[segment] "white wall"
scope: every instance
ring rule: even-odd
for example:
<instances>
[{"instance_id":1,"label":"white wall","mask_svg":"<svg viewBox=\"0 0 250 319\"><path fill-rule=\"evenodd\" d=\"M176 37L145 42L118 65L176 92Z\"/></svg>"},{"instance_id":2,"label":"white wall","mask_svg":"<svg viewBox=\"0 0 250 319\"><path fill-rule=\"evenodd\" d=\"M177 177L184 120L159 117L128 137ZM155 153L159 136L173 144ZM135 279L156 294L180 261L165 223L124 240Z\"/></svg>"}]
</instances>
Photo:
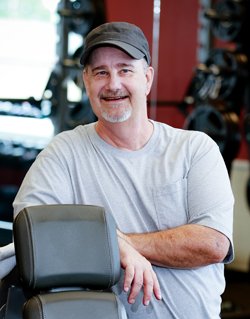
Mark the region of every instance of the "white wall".
<instances>
[{"instance_id":1,"label":"white wall","mask_svg":"<svg viewBox=\"0 0 250 319\"><path fill-rule=\"evenodd\" d=\"M231 179L232 187L234 193L235 199L234 222L234 236L235 256L235 260L229 265L227 267L234 270L248 272L250 263L250 209L248 206L246 198L246 185L248 180L249 172L249 165L248 161L244 160L235 160L232 167Z\"/></svg>"}]
</instances>

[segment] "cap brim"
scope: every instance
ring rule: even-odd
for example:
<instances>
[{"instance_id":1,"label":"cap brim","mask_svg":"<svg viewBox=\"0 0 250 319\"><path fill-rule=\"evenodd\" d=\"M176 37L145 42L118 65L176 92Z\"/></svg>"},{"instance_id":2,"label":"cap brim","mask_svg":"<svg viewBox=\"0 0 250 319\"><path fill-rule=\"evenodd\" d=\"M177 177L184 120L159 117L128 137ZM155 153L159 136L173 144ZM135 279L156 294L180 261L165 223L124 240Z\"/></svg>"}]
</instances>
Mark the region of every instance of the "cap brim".
<instances>
[{"instance_id":1,"label":"cap brim","mask_svg":"<svg viewBox=\"0 0 250 319\"><path fill-rule=\"evenodd\" d=\"M141 59L145 57L144 53L139 50L133 46L129 44L115 40L107 40L105 41L101 41L95 44L94 44L85 51L80 59L80 63L84 66L89 56L92 52L95 49L99 47L106 46L114 46L119 48L124 51L129 55L135 59Z\"/></svg>"}]
</instances>

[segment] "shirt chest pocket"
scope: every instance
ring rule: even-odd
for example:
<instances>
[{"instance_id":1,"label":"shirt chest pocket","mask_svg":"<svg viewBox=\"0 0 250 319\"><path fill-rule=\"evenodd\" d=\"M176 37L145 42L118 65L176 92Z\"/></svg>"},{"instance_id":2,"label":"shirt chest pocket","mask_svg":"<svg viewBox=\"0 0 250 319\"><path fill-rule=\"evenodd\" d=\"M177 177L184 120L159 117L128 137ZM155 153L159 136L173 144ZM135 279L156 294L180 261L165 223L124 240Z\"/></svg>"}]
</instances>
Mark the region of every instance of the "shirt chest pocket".
<instances>
[{"instance_id":1,"label":"shirt chest pocket","mask_svg":"<svg viewBox=\"0 0 250 319\"><path fill-rule=\"evenodd\" d=\"M153 190L154 203L158 220L158 224L159 230L167 229L175 227L182 225L187 224L188 220L187 203L187 178L176 181L178 182L169 184Z\"/></svg>"}]
</instances>

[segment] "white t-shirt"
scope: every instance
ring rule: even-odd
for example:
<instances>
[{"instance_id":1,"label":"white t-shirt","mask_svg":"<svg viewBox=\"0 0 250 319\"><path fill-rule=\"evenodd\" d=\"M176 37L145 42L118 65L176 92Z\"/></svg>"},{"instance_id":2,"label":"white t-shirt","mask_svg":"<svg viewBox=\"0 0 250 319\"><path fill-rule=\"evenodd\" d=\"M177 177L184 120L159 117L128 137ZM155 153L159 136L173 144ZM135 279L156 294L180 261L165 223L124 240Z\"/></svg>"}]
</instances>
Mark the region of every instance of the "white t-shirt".
<instances>
[{"instance_id":1,"label":"white t-shirt","mask_svg":"<svg viewBox=\"0 0 250 319\"><path fill-rule=\"evenodd\" d=\"M162 123L154 122L154 132L147 144L141 150L129 151L115 148L101 139L95 130L95 123L78 127L71 131L63 132L56 136L46 149L41 152L26 176L14 202L14 210L16 215L23 207L41 204L89 204L102 206L113 215L118 228L124 232L143 233L171 228L186 224L198 224L213 228L225 234L231 242L230 252L224 262L230 262L233 258L232 231L234 202L227 170L216 143L204 133L177 129ZM221 297L225 287L224 272L224 263L219 263L194 269L177 269L154 267L159 280L163 299L159 301L153 300L148 307L143 306L140 297L133 306L127 303L127 295L122 290L122 280L114 289L125 305L129 318L146 318L151 319L160 318L190 318L194 319L219 318Z\"/></svg>"}]
</instances>

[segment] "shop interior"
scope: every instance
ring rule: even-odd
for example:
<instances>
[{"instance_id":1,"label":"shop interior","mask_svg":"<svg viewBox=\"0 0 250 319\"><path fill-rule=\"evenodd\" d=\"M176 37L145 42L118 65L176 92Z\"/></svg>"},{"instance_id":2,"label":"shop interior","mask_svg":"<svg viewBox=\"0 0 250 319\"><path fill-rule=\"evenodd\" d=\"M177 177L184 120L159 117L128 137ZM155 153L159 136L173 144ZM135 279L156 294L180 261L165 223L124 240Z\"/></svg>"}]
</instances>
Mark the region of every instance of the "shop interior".
<instances>
[{"instance_id":1,"label":"shop interior","mask_svg":"<svg viewBox=\"0 0 250 319\"><path fill-rule=\"evenodd\" d=\"M101 23L113 21L125 21L139 25L149 40L152 58L152 65L155 70L155 80L148 102L148 113L150 118L180 128L205 132L217 142L229 172L235 198L234 231L235 260L225 270L227 285L223 298L221 318L250 318L250 279L249 275L250 259L249 233L250 219L250 177L249 173L250 139L250 0L140 0L134 1L98 0L10 0L0 2L0 37L1 41L0 60L0 247L12 242L13 209L12 204L22 180L38 154L57 133L96 121L83 86L79 61L86 34Z\"/></svg>"}]
</instances>

